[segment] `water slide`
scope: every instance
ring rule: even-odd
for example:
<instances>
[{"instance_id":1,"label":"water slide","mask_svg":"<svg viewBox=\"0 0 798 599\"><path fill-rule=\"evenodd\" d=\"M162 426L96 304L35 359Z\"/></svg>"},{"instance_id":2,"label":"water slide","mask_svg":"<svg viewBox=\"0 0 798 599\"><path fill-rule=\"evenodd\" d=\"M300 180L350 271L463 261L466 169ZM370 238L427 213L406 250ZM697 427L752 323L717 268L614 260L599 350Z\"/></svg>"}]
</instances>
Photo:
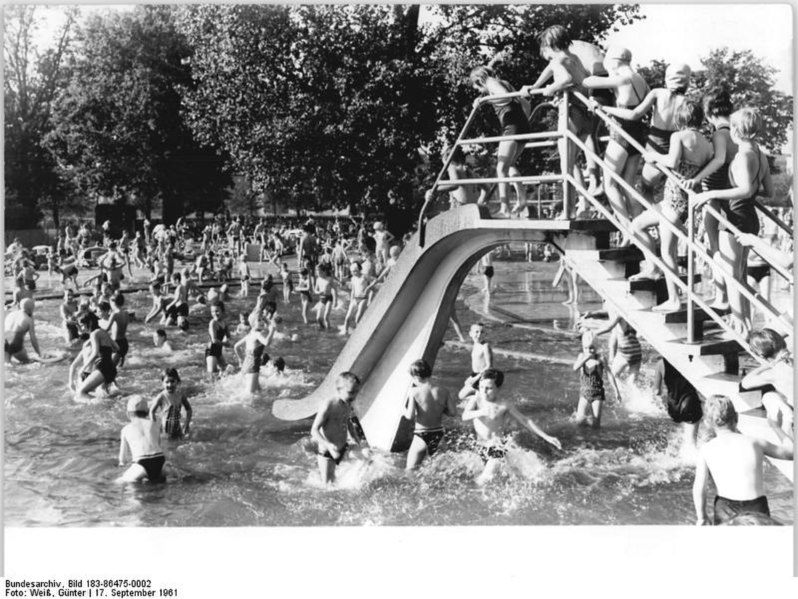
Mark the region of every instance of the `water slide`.
<instances>
[{"instance_id":1,"label":"water slide","mask_svg":"<svg viewBox=\"0 0 798 599\"><path fill-rule=\"evenodd\" d=\"M336 375L350 370L360 377L363 385L354 406L370 445L387 450L401 451L409 445L412 432L402 425L403 404L411 382L408 370L413 361L423 358L433 365L448 324L448 320L462 282L480 257L490 249L507 243L553 241L573 247L595 248L596 236L589 231L608 231L604 221L539 221L516 219L492 219L476 205L466 205L439 215L427 222L425 247L419 247L418 234L410 241L320 386L311 395L299 400L275 400L273 414L282 420L299 420L314 416L322 402L334 395Z\"/></svg>"}]
</instances>

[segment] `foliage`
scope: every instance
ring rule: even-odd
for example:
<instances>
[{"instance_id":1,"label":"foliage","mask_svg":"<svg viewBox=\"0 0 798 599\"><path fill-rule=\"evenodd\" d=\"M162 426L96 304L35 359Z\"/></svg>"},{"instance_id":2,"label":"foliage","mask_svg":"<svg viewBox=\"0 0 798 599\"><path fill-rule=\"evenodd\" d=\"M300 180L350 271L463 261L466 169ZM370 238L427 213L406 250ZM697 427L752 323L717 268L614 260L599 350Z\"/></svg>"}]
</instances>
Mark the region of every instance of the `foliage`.
<instances>
[{"instance_id":1,"label":"foliage","mask_svg":"<svg viewBox=\"0 0 798 599\"><path fill-rule=\"evenodd\" d=\"M191 84L189 68L182 63L189 53L185 40L174 30L171 8L162 6L137 6L133 12L97 14L88 19L80 31L80 52L71 63L71 78L57 99L53 112L53 131L46 137L46 143L71 181L91 200L106 198L119 202L132 202L149 214L156 200L162 201L163 219L168 222L195 208L212 207L220 201L223 190L230 180L222 173L223 159L212 147L198 145L180 117L180 89Z\"/></svg>"},{"instance_id":2,"label":"foliage","mask_svg":"<svg viewBox=\"0 0 798 599\"><path fill-rule=\"evenodd\" d=\"M54 36L54 46L39 51L34 40L40 24L40 7L29 5L12 5L4 10L4 68L5 200L5 225L10 228L33 228L41 217L43 208L51 210L54 221L58 223L60 210L69 206L73 198L57 172L57 166L52 157L40 143L50 128L51 105L57 90L64 85L65 72L64 63L71 49L74 21L77 14L75 8L67 9L65 22Z\"/></svg>"}]
</instances>

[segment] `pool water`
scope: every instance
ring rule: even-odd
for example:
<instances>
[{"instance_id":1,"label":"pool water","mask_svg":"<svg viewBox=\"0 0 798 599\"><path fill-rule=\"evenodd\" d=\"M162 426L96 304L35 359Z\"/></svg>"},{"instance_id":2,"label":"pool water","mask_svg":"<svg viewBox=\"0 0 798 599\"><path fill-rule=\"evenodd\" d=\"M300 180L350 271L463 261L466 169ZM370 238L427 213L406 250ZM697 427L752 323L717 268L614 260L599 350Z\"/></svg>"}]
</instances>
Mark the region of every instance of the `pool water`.
<instances>
[{"instance_id":1,"label":"pool water","mask_svg":"<svg viewBox=\"0 0 798 599\"><path fill-rule=\"evenodd\" d=\"M483 319L494 347L550 357L546 362L497 355L496 363L507 375L501 394L514 400L521 411L563 442L559 452L526 431L515 430L502 477L482 487L474 482L483 465L473 450L473 431L470 423L448 419L448 447L412 474L404 473L404 455L376 453L368 459L355 452L338 468L338 483L332 490L320 486L315 457L308 441L310 421L286 422L275 419L270 410L275 397L302 398L320 382L346 340L335 331L322 331L302 324L297 303L279 307L286 335L266 351L286 359L288 375L283 379L260 377L264 391L254 398L243 395L241 375L231 375L211 384L205 381L203 350L207 337L208 313L193 316L188 334L168 330L177 351L168 355L154 348L149 336L156 326L135 322L130 329L131 352L118 380L123 397L101 399L91 404L75 404L66 386L69 360L52 365L13 366L5 370L5 524L11 526L206 526L641 524L693 524L692 488L693 472L690 454L680 448L680 431L651 397L650 387L655 356L646 346L640 390L624 390L625 403L618 405L610 388L601 431L577 428L570 420L578 398L578 376L570 366L580 346L571 331L573 312L561 304L565 292L550 289L553 265L538 263L499 263L490 305L486 308L480 276L470 275L460 292L457 308L465 333L469 324ZM168 365L178 368L194 411L191 436L186 441L166 442L168 484L115 485L120 430L126 423L125 396L136 392L152 398L161 390L159 371ZM456 391L471 368L468 350L447 343L439 353L434 373L438 383ZM766 487L774 518L792 524L793 487L773 468L766 465ZM65 349L58 325L58 300L37 302L37 331L44 351ZM250 310L254 296L228 301L227 319L234 331L239 312ZM127 295L128 308L141 318L150 305L146 293L141 292ZM598 308L596 295L584 288L582 309ZM535 302L535 318L518 318L518 307ZM345 313L340 309L332 312L333 325L340 324ZM451 329L445 339L456 339Z\"/></svg>"}]
</instances>

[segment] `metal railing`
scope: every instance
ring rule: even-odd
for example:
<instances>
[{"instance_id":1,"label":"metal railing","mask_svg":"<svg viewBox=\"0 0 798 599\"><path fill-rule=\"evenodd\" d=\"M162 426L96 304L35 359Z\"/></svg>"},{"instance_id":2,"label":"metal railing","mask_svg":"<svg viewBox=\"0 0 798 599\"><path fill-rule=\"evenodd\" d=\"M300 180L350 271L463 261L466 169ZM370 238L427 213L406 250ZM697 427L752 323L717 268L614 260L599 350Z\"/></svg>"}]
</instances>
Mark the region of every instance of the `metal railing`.
<instances>
[{"instance_id":1,"label":"metal railing","mask_svg":"<svg viewBox=\"0 0 798 599\"><path fill-rule=\"evenodd\" d=\"M481 178L453 180L442 180L442 176L448 170L456 145L494 143L507 140L520 141L564 138L578 147L601 167L607 175L621 187L626 194L647 209L653 209L654 205L650 202L619 174L609 169L603 159L567 128L568 110L572 95L603 120L609 129L622 136L633 147L641 153L645 152L645 148L624 131L616 121L579 92L566 92L559 106L558 131L517 135L464 139L465 134L472 123L478 109L491 100L526 96L521 91L506 94L484 97L475 102L473 110L445 162L419 215L419 244L423 247L425 240L425 214L436 189L443 184L452 186L483 183L544 182L562 182L564 214L569 215L569 185L589 201L595 209L624 233L641 249L649 262L656 265L669 280L687 297L687 343L695 343L695 305L700 308L760 363L765 363L753 353L746 339L726 322L719 313L694 293L695 257L699 257L713 268L713 260L707 248L695 238L695 208L691 201L687 217L687 229L660 217L659 226L667 228L687 246L687 282L682 281L680 275L665 264L657 253L639 243L630 223L623 222L593 197L571 174L571 166L566 159L561 159L561 173L557 175ZM778 311L764 298L750 289L745 281L739 281L725 275L727 287L731 286L760 310L770 316L785 333L792 331L792 322ZM792 236L792 230L761 203L755 200L756 209ZM721 213L710 206L703 208L736 236L741 232ZM769 260L767 256L760 256L772 269L793 285L792 273ZM667 167L658 163L653 163L656 168L681 188L681 179ZM555 145L556 140L541 143L531 142L525 147L539 147ZM695 192L684 190L691 198ZM535 90L532 94L539 94L542 90Z\"/></svg>"}]
</instances>

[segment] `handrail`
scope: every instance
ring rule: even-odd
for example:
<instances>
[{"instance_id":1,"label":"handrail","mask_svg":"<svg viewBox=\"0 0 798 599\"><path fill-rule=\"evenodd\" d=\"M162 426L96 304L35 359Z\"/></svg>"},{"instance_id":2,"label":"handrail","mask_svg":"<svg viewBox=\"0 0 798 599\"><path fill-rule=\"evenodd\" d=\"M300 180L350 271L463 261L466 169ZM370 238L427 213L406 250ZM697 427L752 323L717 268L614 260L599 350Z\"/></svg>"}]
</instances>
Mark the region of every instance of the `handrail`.
<instances>
[{"instance_id":1,"label":"handrail","mask_svg":"<svg viewBox=\"0 0 798 599\"><path fill-rule=\"evenodd\" d=\"M517 134L512 135L488 137L467 139L456 142L456 145L463 145L489 143L494 143L502 141L519 141L541 139L560 138L561 134L558 132L539 132L535 133Z\"/></svg>"},{"instance_id":2,"label":"handrail","mask_svg":"<svg viewBox=\"0 0 798 599\"><path fill-rule=\"evenodd\" d=\"M691 280L689 286L684 284L674 272L662 263L658 256L646 248L640 247L648 255L655 257L654 261L664 274L676 282L677 286L688 293L688 310L691 301L698 303L707 313L711 317L725 329L736 336L746 350L750 352L747 344L739 334L727 324L711 309L701 300L693 296ZM785 328L785 332L792 331L792 325L783 320L783 316L777 313L770 303L749 291L747 286L733 279L733 284L740 290L745 297L753 302L759 309L772 315ZM687 241L688 247L692 246L705 261L712 263L711 258L703 245L685 234L681 228L663 218L659 223L666 226L679 238ZM618 174L606 169L607 174L622 186L640 202L650 208L651 204L644 198ZM592 157L599 164L604 166L604 160L580 141L570 130L567 134L571 141ZM572 177L570 177L572 185L590 200L594 206L599 207L602 214L608 215L607 210L592 198L581 185L576 184ZM612 222L621 230L634 236L625 225L618 226L619 219L607 219Z\"/></svg>"},{"instance_id":3,"label":"handrail","mask_svg":"<svg viewBox=\"0 0 798 599\"><path fill-rule=\"evenodd\" d=\"M786 232L791 238L793 235L793 230L785 223L774 214L771 210L758 200L754 199L753 201L756 208L772 221L780 228Z\"/></svg>"},{"instance_id":4,"label":"handrail","mask_svg":"<svg viewBox=\"0 0 798 599\"><path fill-rule=\"evenodd\" d=\"M479 97L474 103L472 110L464 126L460 132L449 154L444 162L443 166L430 190L434 192L440 183L443 175L447 171L453 157L454 151L461 143L466 132L471 125L479 108L487 102L491 100L497 100L509 98L526 97L542 94L542 90L534 90L531 92L510 92L506 94ZM434 194L430 194L426 199L419 214L417 226L419 234L419 244L422 248L425 243L425 228L424 217L429 204Z\"/></svg>"}]
</instances>

